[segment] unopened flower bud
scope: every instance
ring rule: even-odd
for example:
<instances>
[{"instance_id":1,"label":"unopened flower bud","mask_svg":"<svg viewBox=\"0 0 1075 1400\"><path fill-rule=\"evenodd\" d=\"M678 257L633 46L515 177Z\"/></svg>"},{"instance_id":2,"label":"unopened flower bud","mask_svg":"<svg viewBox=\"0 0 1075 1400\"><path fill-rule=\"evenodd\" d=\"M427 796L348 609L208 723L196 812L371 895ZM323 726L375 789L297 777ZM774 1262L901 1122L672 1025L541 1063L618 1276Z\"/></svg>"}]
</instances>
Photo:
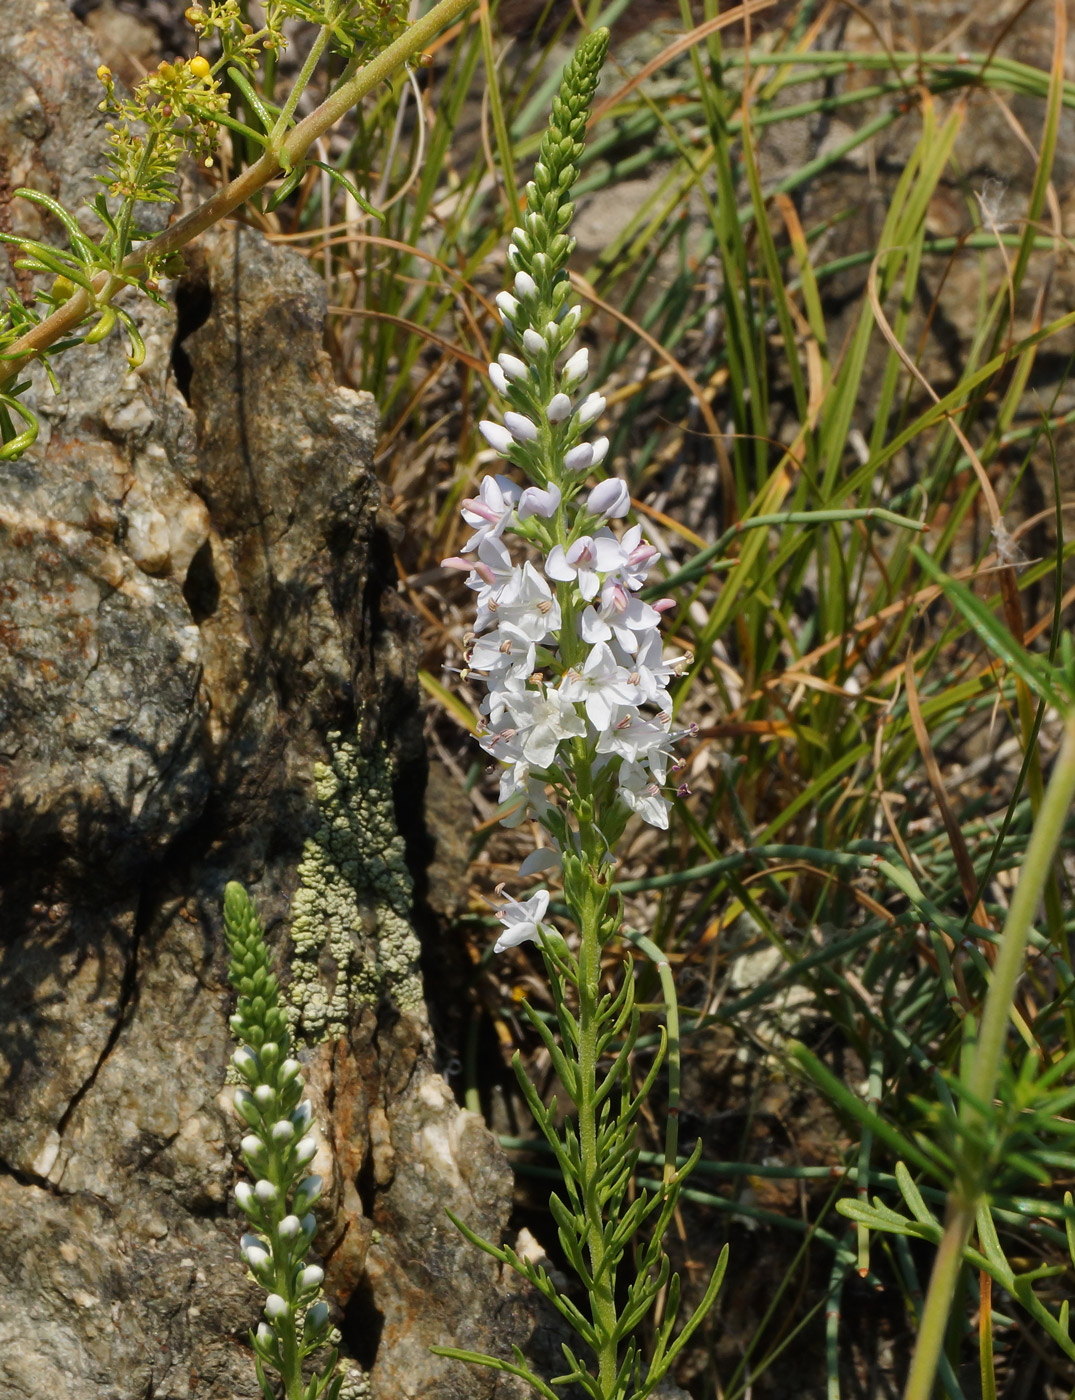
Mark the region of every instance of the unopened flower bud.
<instances>
[{"instance_id":1,"label":"unopened flower bud","mask_svg":"<svg viewBox=\"0 0 1075 1400\"><path fill-rule=\"evenodd\" d=\"M530 419L519 413L509 411L504 414L505 424L514 439L520 442L531 442L536 440L538 433L535 425Z\"/></svg>"},{"instance_id":2,"label":"unopened flower bud","mask_svg":"<svg viewBox=\"0 0 1075 1400\"><path fill-rule=\"evenodd\" d=\"M479 430L489 444L496 451L502 455L506 455L514 441L511 433L504 426L488 420L479 421Z\"/></svg>"},{"instance_id":3,"label":"unopened flower bud","mask_svg":"<svg viewBox=\"0 0 1075 1400\"><path fill-rule=\"evenodd\" d=\"M295 1130L293 1125L289 1120L281 1119L272 1125L271 1134L273 1141L277 1143L281 1143L288 1142L294 1136Z\"/></svg>"},{"instance_id":4,"label":"unopened flower bud","mask_svg":"<svg viewBox=\"0 0 1075 1400\"><path fill-rule=\"evenodd\" d=\"M316 1154L317 1148L317 1144L315 1139L311 1137L305 1137L299 1142L295 1150L295 1160L299 1165L303 1165L311 1160Z\"/></svg>"},{"instance_id":5,"label":"unopened flower bud","mask_svg":"<svg viewBox=\"0 0 1075 1400\"><path fill-rule=\"evenodd\" d=\"M324 1270L316 1265L310 1265L303 1269L298 1278L299 1288L306 1289L319 1287L324 1280Z\"/></svg>"},{"instance_id":6,"label":"unopened flower bud","mask_svg":"<svg viewBox=\"0 0 1075 1400\"><path fill-rule=\"evenodd\" d=\"M604 396L597 392L593 392L583 401L578 410L578 422L580 427L585 427L598 418L605 408L606 402Z\"/></svg>"},{"instance_id":7,"label":"unopened flower bud","mask_svg":"<svg viewBox=\"0 0 1075 1400\"><path fill-rule=\"evenodd\" d=\"M323 1301L318 1301L307 1310L304 1326L304 1331L307 1337L313 1337L322 1330L328 1321L329 1312L328 1305Z\"/></svg>"},{"instance_id":8,"label":"unopened flower bud","mask_svg":"<svg viewBox=\"0 0 1075 1400\"><path fill-rule=\"evenodd\" d=\"M508 391L508 380L505 373L499 364L491 363L488 368L489 377L494 387L499 394L506 395Z\"/></svg>"},{"instance_id":9,"label":"unopened flower bud","mask_svg":"<svg viewBox=\"0 0 1075 1400\"><path fill-rule=\"evenodd\" d=\"M265 1205L270 1204L276 1200L278 1193L277 1187L269 1180L262 1178L257 1181L254 1188L254 1192L259 1202Z\"/></svg>"},{"instance_id":10,"label":"unopened flower bud","mask_svg":"<svg viewBox=\"0 0 1075 1400\"><path fill-rule=\"evenodd\" d=\"M299 1218L293 1214L289 1214L282 1219L277 1227L277 1233L282 1239L289 1241L297 1237L302 1228Z\"/></svg>"},{"instance_id":11,"label":"unopened flower bud","mask_svg":"<svg viewBox=\"0 0 1075 1400\"><path fill-rule=\"evenodd\" d=\"M522 492L517 509L518 519L523 520L533 515L551 519L561 503L561 490L552 482L547 489L528 487Z\"/></svg>"},{"instance_id":12,"label":"unopened flower bud","mask_svg":"<svg viewBox=\"0 0 1075 1400\"><path fill-rule=\"evenodd\" d=\"M594 515L618 519L626 516L630 508L630 495L626 482L618 478L610 478L598 484L590 493L587 502L587 510Z\"/></svg>"},{"instance_id":13,"label":"unopened flower bud","mask_svg":"<svg viewBox=\"0 0 1075 1400\"><path fill-rule=\"evenodd\" d=\"M306 1212L320 1197L322 1190L322 1178L315 1174L304 1179L296 1190L293 1202L295 1213ZM306 1223L304 1219L302 1227L306 1228Z\"/></svg>"},{"instance_id":14,"label":"unopened flower bud","mask_svg":"<svg viewBox=\"0 0 1075 1400\"><path fill-rule=\"evenodd\" d=\"M532 298L537 296L538 288L533 278L526 270L521 270L516 273L514 280L514 286L517 297Z\"/></svg>"},{"instance_id":15,"label":"unopened flower bud","mask_svg":"<svg viewBox=\"0 0 1075 1400\"><path fill-rule=\"evenodd\" d=\"M252 1246L244 1252L244 1256L250 1268L255 1274L271 1262L271 1255L262 1246Z\"/></svg>"},{"instance_id":16,"label":"unopened flower bud","mask_svg":"<svg viewBox=\"0 0 1075 1400\"><path fill-rule=\"evenodd\" d=\"M594 451L592 445L587 443L582 443L571 449L565 454L564 463L566 469L572 471L585 471L592 465L594 458Z\"/></svg>"},{"instance_id":17,"label":"unopened flower bud","mask_svg":"<svg viewBox=\"0 0 1075 1400\"><path fill-rule=\"evenodd\" d=\"M240 1074L249 1082L253 1082L258 1078L259 1066L257 1058L245 1047L241 1047L234 1052L232 1058L233 1064Z\"/></svg>"},{"instance_id":18,"label":"unopened flower bud","mask_svg":"<svg viewBox=\"0 0 1075 1400\"><path fill-rule=\"evenodd\" d=\"M509 323L517 319L521 310L519 302L507 292L500 292L496 298L496 304L501 313L502 319Z\"/></svg>"},{"instance_id":19,"label":"unopened flower bud","mask_svg":"<svg viewBox=\"0 0 1075 1400\"><path fill-rule=\"evenodd\" d=\"M605 436L601 436L593 442L592 447L593 454L591 462L591 465L596 466L600 464L604 461L609 449L609 439Z\"/></svg>"},{"instance_id":20,"label":"unopened flower bud","mask_svg":"<svg viewBox=\"0 0 1075 1400\"><path fill-rule=\"evenodd\" d=\"M501 353L498 357L498 365L510 381L524 381L529 375L529 369L525 362L515 356L508 353Z\"/></svg>"},{"instance_id":21,"label":"unopened flower bud","mask_svg":"<svg viewBox=\"0 0 1075 1400\"><path fill-rule=\"evenodd\" d=\"M551 399L546 411L547 420L551 423L556 423L564 420L571 414L571 400L565 393L558 393Z\"/></svg>"},{"instance_id":22,"label":"unopened flower bud","mask_svg":"<svg viewBox=\"0 0 1075 1400\"><path fill-rule=\"evenodd\" d=\"M211 73L211 67L207 59L200 55L197 55L190 60L189 67L192 74L197 78L203 80L209 78Z\"/></svg>"},{"instance_id":23,"label":"unopened flower bud","mask_svg":"<svg viewBox=\"0 0 1075 1400\"><path fill-rule=\"evenodd\" d=\"M258 1324L256 1334L257 1340L261 1347L267 1349L271 1347L275 1339L274 1333L267 1323L262 1322Z\"/></svg>"},{"instance_id":24,"label":"unopened flower bud","mask_svg":"<svg viewBox=\"0 0 1075 1400\"><path fill-rule=\"evenodd\" d=\"M280 1051L279 1047L275 1042L267 1041L260 1048L259 1055L263 1063L270 1065L274 1063L280 1057Z\"/></svg>"},{"instance_id":25,"label":"unopened flower bud","mask_svg":"<svg viewBox=\"0 0 1075 1400\"><path fill-rule=\"evenodd\" d=\"M582 347L573 353L566 362L562 371L562 378L565 385L571 386L581 381L587 375L589 366L589 353L587 347Z\"/></svg>"},{"instance_id":26,"label":"unopened flower bud","mask_svg":"<svg viewBox=\"0 0 1075 1400\"><path fill-rule=\"evenodd\" d=\"M253 1190L247 1182L239 1182L234 1190L237 1203L244 1213L249 1213L257 1208Z\"/></svg>"},{"instance_id":27,"label":"unopened flower bud","mask_svg":"<svg viewBox=\"0 0 1075 1400\"><path fill-rule=\"evenodd\" d=\"M301 1065L299 1061L293 1058L286 1058L280 1066L280 1078L282 1083L288 1083L297 1076L301 1070Z\"/></svg>"},{"instance_id":28,"label":"unopened flower bud","mask_svg":"<svg viewBox=\"0 0 1075 1400\"><path fill-rule=\"evenodd\" d=\"M275 1100L275 1091L270 1085L264 1084L260 1084L254 1089L253 1096L259 1107L263 1110L271 1106Z\"/></svg>"},{"instance_id":29,"label":"unopened flower bud","mask_svg":"<svg viewBox=\"0 0 1075 1400\"><path fill-rule=\"evenodd\" d=\"M282 1296L276 1293L270 1293L266 1299L264 1308L265 1314L270 1320L279 1320L288 1316L290 1312L290 1306Z\"/></svg>"},{"instance_id":30,"label":"unopened flower bud","mask_svg":"<svg viewBox=\"0 0 1075 1400\"><path fill-rule=\"evenodd\" d=\"M251 1134L243 1137L241 1144L241 1151L248 1156L257 1156L263 1149L263 1145L261 1141L257 1136Z\"/></svg>"},{"instance_id":31,"label":"unopened flower bud","mask_svg":"<svg viewBox=\"0 0 1075 1400\"><path fill-rule=\"evenodd\" d=\"M309 1100L304 1100L290 1115L290 1121L300 1134L312 1119L312 1107Z\"/></svg>"},{"instance_id":32,"label":"unopened flower bud","mask_svg":"<svg viewBox=\"0 0 1075 1400\"><path fill-rule=\"evenodd\" d=\"M530 327L523 332L522 339L523 345L529 355L535 356L539 355L545 351L547 347L544 337L538 332Z\"/></svg>"}]
</instances>

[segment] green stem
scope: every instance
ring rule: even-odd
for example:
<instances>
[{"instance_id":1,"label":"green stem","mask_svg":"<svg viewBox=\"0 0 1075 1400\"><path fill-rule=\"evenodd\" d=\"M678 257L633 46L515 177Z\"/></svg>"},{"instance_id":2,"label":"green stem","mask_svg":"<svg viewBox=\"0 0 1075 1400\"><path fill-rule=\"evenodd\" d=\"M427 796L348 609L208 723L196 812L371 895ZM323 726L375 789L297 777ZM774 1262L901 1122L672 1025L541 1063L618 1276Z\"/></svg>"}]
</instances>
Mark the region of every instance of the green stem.
<instances>
[{"instance_id":1,"label":"green stem","mask_svg":"<svg viewBox=\"0 0 1075 1400\"><path fill-rule=\"evenodd\" d=\"M965 1129L979 1129L995 1095L1013 1001L1024 966L1025 953L1033 920L1054 863L1066 818L1075 797L1075 716L1067 717L1062 745L1033 827L1022 870L1008 912L969 1069L964 1074L961 1119ZM950 1193L945 1229L934 1264L903 1400L929 1400L944 1344L949 1314L959 1281L963 1253L978 1205L988 1189L979 1132L965 1131L959 1181Z\"/></svg>"},{"instance_id":2,"label":"green stem","mask_svg":"<svg viewBox=\"0 0 1075 1400\"><path fill-rule=\"evenodd\" d=\"M600 1342L598 1350L599 1378L603 1400L612 1400L618 1367L615 1336L617 1316L612 1280L606 1261L602 1208L597 1189L600 1173L597 1151L597 1127L596 1114L598 1009L601 949L594 902L590 901L580 923L579 994L579 1134L590 1269L594 1284L590 1297L591 1313Z\"/></svg>"},{"instance_id":3,"label":"green stem","mask_svg":"<svg viewBox=\"0 0 1075 1400\"><path fill-rule=\"evenodd\" d=\"M292 88L269 137L268 146L269 151L279 151L285 135L302 94L313 75L331 35L332 30L330 25L323 25L313 43L301 70Z\"/></svg>"},{"instance_id":4,"label":"green stem","mask_svg":"<svg viewBox=\"0 0 1075 1400\"><path fill-rule=\"evenodd\" d=\"M130 194L125 198L118 222L116 240L112 256L115 263L121 266L127 255L127 248L136 200L135 195ZM160 133L154 131L150 131L146 138L134 180L134 187L139 189L149 166Z\"/></svg>"},{"instance_id":5,"label":"green stem","mask_svg":"<svg viewBox=\"0 0 1075 1400\"><path fill-rule=\"evenodd\" d=\"M965 1202L957 1206L950 1204L944 1232L936 1256L922 1313L911 1366L903 1400L931 1400L936 1372L944 1349L950 1305L957 1288L963 1261L963 1252L974 1218L974 1208Z\"/></svg>"},{"instance_id":6,"label":"green stem","mask_svg":"<svg viewBox=\"0 0 1075 1400\"><path fill-rule=\"evenodd\" d=\"M0 394L23 373L28 364L75 330L90 310L107 305L129 278L143 270L148 262L166 258L245 203L282 170L288 170L303 159L310 146L359 101L429 43L441 29L465 11L473 0L441 0L428 12L299 123L284 140L277 154L271 150L200 206L132 253L123 263L124 278L103 271L94 280L94 297L81 289L53 313L12 344L5 355L0 380Z\"/></svg>"}]
</instances>

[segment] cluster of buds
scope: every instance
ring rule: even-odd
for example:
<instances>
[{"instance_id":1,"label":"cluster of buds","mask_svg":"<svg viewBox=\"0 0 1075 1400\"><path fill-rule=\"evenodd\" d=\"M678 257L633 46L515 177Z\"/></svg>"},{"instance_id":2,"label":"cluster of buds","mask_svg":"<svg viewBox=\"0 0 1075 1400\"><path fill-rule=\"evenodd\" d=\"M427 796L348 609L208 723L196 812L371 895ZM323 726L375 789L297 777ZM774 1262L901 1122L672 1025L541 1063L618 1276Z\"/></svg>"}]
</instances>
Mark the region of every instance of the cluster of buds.
<instances>
[{"instance_id":1,"label":"cluster of buds","mask_svg":"<svg viewBox=\"0 0 1075 1400\"><path fill-rule=\"evenodd\" d=\"M243 1083L235 1092L235 1108L249 1131L241 1141L242 1158L253 1180L238 1183L234 1198L250 1227L241 1239L241 1252L252 1276L266 1292L264 1318L252 1336L260 1382L267 1366L286 1379L301 1375L303 1359L330 1338L329 1308L321 1296L323 1269L306 1261L317 1227L312 1209L322 1193L322 1178L306 1171L318 1148L311 1132L312 1107L304 1098L299 1062L289 1055L291 1038L260 925L242 886L231 882L225 889L225 924L231 958L229 977L238 995L237 1011L231 1018L231 1029L241 1043L232 1060ZM334 1382L335 1353L322 1374L310 1383L309 1400L317 1400Z\"/></svg>"}]
</instances>

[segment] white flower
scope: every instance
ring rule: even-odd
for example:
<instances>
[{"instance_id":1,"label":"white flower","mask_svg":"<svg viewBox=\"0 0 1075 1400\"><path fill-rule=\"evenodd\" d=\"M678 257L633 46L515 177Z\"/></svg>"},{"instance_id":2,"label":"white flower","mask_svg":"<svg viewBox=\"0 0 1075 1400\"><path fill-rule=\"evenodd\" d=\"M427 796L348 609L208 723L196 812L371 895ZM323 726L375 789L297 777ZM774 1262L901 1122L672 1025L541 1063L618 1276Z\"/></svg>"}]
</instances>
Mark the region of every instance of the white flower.
<instances>
[{"instance_id":1,"label":"white flower","mask_svg":"<svg viewBox=\"0 0 1075 1400\"><path fill-rule=\"evenodd\" d=\"M501 625L509 624L523 633L531 642L542 643L550 633L558 632L561 624L561 610L546 580L538 573L533 564L528 561L514 573L512 582L497 595L495 612Z\"/></svg>"},{"instance_id":2,"label":"white flower","mask_svg":"<svg viewBox=\"0 0 1075 1400\"><path fill-rule=\"evenodd\" d=\"M588 606L579 617L579 635L590 644L614 639L626 654L633 657L640 647L640 635L657 629L660 615L651 607L636 597L628 595L618 583L609 592L607 580L603 587L600 607Z\"/></svg>"},{"instance_id":3,"label":"white flower","mask_svg":"<svg viewBox=\"0 0 1075 1400\"><path fill-rule=\"evenodd\" d=\"M507 709L518 731L518 742L527 761L536 768L547 768L554 762L558 743L565 738L584 736L586 730L584 720L577 714L572 703L557 690L548 687L541 689L529 689L507 696Z\"/></svg>"},{"instance_id":4,"label":"white flower","mask_svg":"<svg viewBox=\"0 0 1075 1400\"><path fill-rule=\"evenodd\" d=\"M670 742L667 727L633 712L624 709L610 727L606 727L598 738L596 748L598 753L609 753L618 754L630 762L637 763L641 760L649 761L655 757L659 771L663 772L664 759L661 753L662 747Z\"/></svg>"},{"instance_id":5,"label":"white flower","mask_svg":"<svg viewBox=\"0 0 1075 1400\"><path fill-rule=\"evenodd\" d=\"M618 794L622 801L649 824L660 829L667 829L669 824L668 813L671 805L661 792L659 784L651 779L650 775L642 765L628 760L622 764L618 774L619 786Z\"/></svg>"},{"instance_id":6,"label":"white flower","mask_svg":"<svg viewBox=\"0 0 1075 1400\"><path fill-rule=\"evenodd\" d=\"M670 711L673 705L672 698L667 688L668 682L679 674L678 669L684 660L682 656L664 659L661 637L657 631L644 633L640 638L637 655L625 658L632 683L638 686L644 702L656 704L661 711Z\"/></svg>"},{"instance_id":7,"label":"white flower","mask_svg":"<svg viewBox=\"0 0 1075 1400\"><path fill-rule=\"evenodd\" d=\"M486 537L499 538L509 521L519 498L519 488L507 478L486 476L481 480L478 497L465 499L462 503L461 511L464 521L476 531L461 549L464 554L475 550Z\"/></svg>"},{"instance_id":8,"label":"white flower","mask_svg":"<svg viewBox=\"0 0 1075 1400\"><path fill-rule=\"evenodd\" d=\"M519 878L527 878L535 874L541 873L552 870L560 870L562 863L562 859L560 851L554 847L538 847L526 857L519 867L518 872Z\"/></svg>"},{"instance_id":9,"label":"white flower","mask_svg":"<svg viewBox=\"0 0 1075 1400\"><path fill-rule=\"evenodd\" d=\"M598 731L604 731L612 722L614 713L618 719L617 707L632 706L641 698L638 687L630 683L627 670L618 664L610 648L603 642L594 646L587 658L582 672L568 671L560 686L560 693L573 702L583 702L587 717Z\"/></svg>"},{"instance_id":10,"label":"white flower","mask_svg":"<svg viewBox=\"0 0 1075 1400\"><path fill-rule=\"evenodd\" d=\"M536 659L535 641L510 622L506 622L476 639L466 652L466 662L469 669L485 672L492 677L526 677L533 671Z\"/></svg>"},{"instance_id":11,"label":"white flower","mask_svg":"<svg viewBox=\"0 0 1075 1400\"><path fill-rule=\"evenodd\" d=\"M578 539L565 550L562 546L556 545L551 549L544 566L546 576L562 582L576 581L582 597L588 601L595 597L600 587L600 579L597 572L597 556L595 542L591 536L585 535Z\"/></svg>"},{"instance_id":12,"label":"white flower","mask_svg":"<svg viewBox=\"0 0 1075 1400\"><path fill-rule=\"evenodd\" d=\"M494 952L499 953L508 948L517 946L526 941L540 941L541 922L548 908L549 891L540 891L525 901L521 901L508 897L503 905L496 910L496 916L504 924L504 930L494 946ZM545 929L546 934L553 931Z\"/></svg>"}]
</instances>

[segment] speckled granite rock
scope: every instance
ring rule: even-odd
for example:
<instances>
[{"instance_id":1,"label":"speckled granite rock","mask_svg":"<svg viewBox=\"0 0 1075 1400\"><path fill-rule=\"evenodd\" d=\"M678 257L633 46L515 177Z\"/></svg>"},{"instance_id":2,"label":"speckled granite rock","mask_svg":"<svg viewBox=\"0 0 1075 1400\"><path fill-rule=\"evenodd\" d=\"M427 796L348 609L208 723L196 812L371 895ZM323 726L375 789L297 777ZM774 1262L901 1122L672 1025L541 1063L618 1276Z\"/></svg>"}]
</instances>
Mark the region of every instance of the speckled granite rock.
<instances>
[{"instance_id":1,"label":"speckled granite rock","mask_svg":"<svg viewBox=\"0 0 1075 1400\"><path fill-rule=\"evenodd\" d=\"M219 898L227 877L247 883L288 965L287 916L304 844L320 831L313 769L331 758L326 735L340 730L381 785L350 793L356 831L378 833L378 851L347 864L359 925L349 931L350 981L318 937L322 905L307 897L314 972L304 980L334 1006L333 1039L305 1051L328 1181L318 1240L346 1353L366 1369L371 1397L515 1394L514 1388L428 1355L437 1340L493 1349L526 1339L517 1306L505 1330L493 1264L457 1237L443 1214L447 1205L493 1236L506 1225L511 1176L481 1121L458 1110L434 1066L406 899L405 836L415 836L424 780L409 617L396 595L391 560L393 530L370 465L377 418L369 399L336 385L322 348L322 287L299 257L234 229L215 232L193 250L165 309L131 299L148 349L144 367L131 373L118 337L60 358L58 398L34 375L42 436L19 464L0 464L0 1270L8 1281L0 1323L0 1397L62 1396L67 1400L242 1400L258 1393L245 1340L260 1297L239 1262L233 1192L238 1131L225 1081L230 1046ZM40 211L10 198L11 184L33 183L75 206L93 190L90 172L102 139L95 53L62 0L0 6L0 228L54 236ZM2 255L0 279L29 290ZM412 828L398 834L397 804Z\"/></svg>"}]
</instances>

